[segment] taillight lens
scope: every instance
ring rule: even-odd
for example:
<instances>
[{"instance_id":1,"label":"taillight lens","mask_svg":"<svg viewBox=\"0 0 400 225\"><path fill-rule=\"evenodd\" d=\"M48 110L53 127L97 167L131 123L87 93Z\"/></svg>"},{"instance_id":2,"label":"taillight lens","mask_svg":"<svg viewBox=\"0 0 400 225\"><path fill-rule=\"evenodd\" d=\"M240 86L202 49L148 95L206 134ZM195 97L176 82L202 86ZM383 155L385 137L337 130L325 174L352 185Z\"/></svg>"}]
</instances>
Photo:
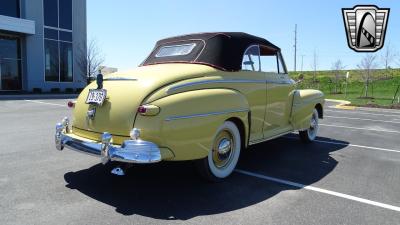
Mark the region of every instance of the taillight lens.
<instances>
[{"instance_id":1,"label":"taillight lens","mask_svg":"<svg viewBox=\"0 0 400 225\"><path fill-rule=\"evenodd\" d=\"M152 105L140 105L138 109L138 113L139 113L144 116L153 116L157 115L160 111L160 108L158 106Z\"/></svg>"},{"instance_id":2,"label":"taillight lens","mask_svg":"<svg viewBox=\"0 0 400 225\"><path fill-rule=\"evenodd\" d=\"M141 105L140 107L139 105L138 112L141 114L145 114L147 110L145 106Z\"/></svg>"},{"instance_id":3,"label":"taillight lens","mask_svg":"<svg viewBox=\"0 0 400 225\"><path fill-rule=\"evenodd\" d=\"M68 101L67 106L70 108L74 108L75 106L75 102L73 101Z\"/></svg>"}]
</instances>

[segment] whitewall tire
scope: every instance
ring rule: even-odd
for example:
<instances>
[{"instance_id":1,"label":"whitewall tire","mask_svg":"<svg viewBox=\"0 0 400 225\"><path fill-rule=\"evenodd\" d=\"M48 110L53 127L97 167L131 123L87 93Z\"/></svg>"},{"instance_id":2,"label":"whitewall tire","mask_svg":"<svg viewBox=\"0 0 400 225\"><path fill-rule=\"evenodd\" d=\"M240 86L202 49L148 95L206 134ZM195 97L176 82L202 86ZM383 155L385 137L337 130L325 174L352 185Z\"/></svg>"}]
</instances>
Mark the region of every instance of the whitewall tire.
<instances>
[{"instance_id":1,"label":"whitewall tire","mask_svg":"<svg viewBox=\"0 0 400 225\"><path fill-rule=\"evenodd\" d=\"M319 128L319 119L318 112L315 108L314 110L310 120L310 125L308 129L301 131L299 131L299 135L301 140L304 142L308 143L313 141L316 139L318 130Z\"/></svg>"},{"instance_id":2,"label":"whitewall tire","mask_svg":"<svg viewBox=\"0 0 400 225\"><path fill-rule=\"evenodd\" d=\"M212 147L207 157L196 162L196 166L199 173L205 178L210 181L219 181L229 176L234 170L236 166L239 159L241 147L241 137L240 132L235 123L229 121L225 121L217 130Z\"/></svg>"}]
</instances>

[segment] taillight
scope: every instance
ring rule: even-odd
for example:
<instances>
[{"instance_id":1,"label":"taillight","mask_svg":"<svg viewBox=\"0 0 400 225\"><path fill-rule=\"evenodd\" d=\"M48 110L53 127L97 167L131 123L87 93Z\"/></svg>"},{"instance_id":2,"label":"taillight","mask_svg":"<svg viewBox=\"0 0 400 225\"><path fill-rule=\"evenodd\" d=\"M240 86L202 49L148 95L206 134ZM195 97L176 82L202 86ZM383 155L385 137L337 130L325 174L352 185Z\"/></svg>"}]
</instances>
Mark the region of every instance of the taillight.
<instances>
[{"instance_id":1,"label":"taillight","mask_svg":"<svg viewBox=\"0 0 400 225\"><path fill-rule=\"evenodd\" d=\"M75 106L75 101L68 101L67 106L70 108L74 108Z\"/></svg>"},{"instance_id":2,"label":"taillight","mask_svg":"<svg viewBox=\"0 0 400 225\"><path fill-rule=\"evenodd\" d=\"M137 111L139 111L137 112L144 116L153 116L157 115L160 111L160 108L158 106L152 105L143 105L139 106L139 107Z\"/></svg>"},{"instance_id":3,"label":"taillight","mask_svg":"<svg viewBox=\"0 0 400 225\"><path fill-rule=\"evenodd\" d=\"M141 114L145 114L147 110L147 108L145 106L141 105L140 107L139 105L138 112Z\"/></svg>"}]
</instances>

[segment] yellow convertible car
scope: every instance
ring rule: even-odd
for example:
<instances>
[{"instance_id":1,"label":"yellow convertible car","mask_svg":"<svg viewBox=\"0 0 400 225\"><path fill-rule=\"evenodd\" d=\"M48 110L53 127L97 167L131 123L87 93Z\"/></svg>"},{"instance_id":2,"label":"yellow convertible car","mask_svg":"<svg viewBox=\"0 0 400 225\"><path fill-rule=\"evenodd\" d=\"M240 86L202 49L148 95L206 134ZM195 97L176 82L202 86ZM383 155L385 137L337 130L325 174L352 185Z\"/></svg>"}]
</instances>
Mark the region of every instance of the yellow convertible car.
<instances>
[{"instance_id":1,"label":"yellow convertible car","mask_svg":"<svg viewBox=\"0 0 400 225\"><path fill-rule=\"evenodd\" d=\"M227 177L234 171L241 152L249 146L287 134L298 130L300 138L307 143L316 139L318 128L318 119L323 117L324 94L316 90L296 90L296 84L288 75L280 49L265 39L239 32L223 32L221 33L201 33L180 36L159 40L151 53L138 68L128 72L118 72L106 76L98 75L97 80L86 87L73 104L73 119L65 118L56 125L55 143L58 150L67 148L100 157L103 164L113 160L125 165L155 163L162 161L173 161L192 160L201 175L210 180L217 181ZM115 174L124 175L124 169L117 167L111 171Z\"/></svg>"}]
</instances>

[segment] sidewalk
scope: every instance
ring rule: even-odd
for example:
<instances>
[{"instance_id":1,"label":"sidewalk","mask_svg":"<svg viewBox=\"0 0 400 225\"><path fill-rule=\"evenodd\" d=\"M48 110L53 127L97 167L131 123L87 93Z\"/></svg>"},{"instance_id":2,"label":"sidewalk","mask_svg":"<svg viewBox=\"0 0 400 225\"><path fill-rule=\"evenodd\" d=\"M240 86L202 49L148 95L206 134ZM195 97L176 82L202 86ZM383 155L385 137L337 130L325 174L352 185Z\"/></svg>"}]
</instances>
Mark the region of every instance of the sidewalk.
<instances>
[{"instance_id":1,"label":"sidewalk","mask_svg":"<svg viewBox=\"0 0 400 225\"><path fill-rule=\"evenodd\" d=\"M48 93L50 94L0 94L0 100L26 100L45 99L74 99L78 97L78 94L52 94Z\"/></svg>"}]
</instances>

